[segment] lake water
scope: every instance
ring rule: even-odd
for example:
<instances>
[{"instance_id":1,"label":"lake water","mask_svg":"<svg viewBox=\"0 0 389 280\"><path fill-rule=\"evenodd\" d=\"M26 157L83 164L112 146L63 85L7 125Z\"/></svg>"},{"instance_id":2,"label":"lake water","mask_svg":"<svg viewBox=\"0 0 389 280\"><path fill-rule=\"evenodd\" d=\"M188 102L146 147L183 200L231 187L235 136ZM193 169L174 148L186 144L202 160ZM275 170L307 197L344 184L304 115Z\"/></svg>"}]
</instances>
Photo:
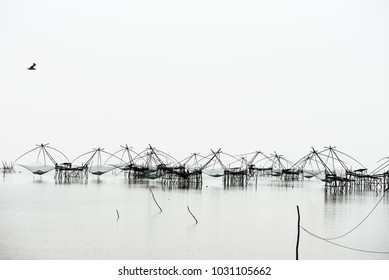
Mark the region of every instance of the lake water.
<instances>
[{"instance_id":1,"label":"lake water","mask_svg":"<svg viewBox=\"0 0 389 280\"><path fill-rule=\"evenodd\" d=\"M297 217L296 204L300 209L302 226L323 237L329 237L341 235L357 225L371 211L383 194L373 191L356 191L350 194L325 194L323 184L314 180L286 184L276 179L259 179L257 185L251 181L247 187L222 187L222 178L214 178L204 175L203 189L191 189L163 188L157 180L142 184L129 184L123 175L104 174L99 181L91 176L87 184L55 184L52 172L40 177L27 172L8 175L0 181L0 259L204 259L254 259L285 260L294 259L297 233ZM389 251L389 200L388 193L368 219L352 233L333 242L354 248L376 251ZM379 254L359 252L339 247L313 237L301 230L299 253L300 259L389 259L389 254ZM151 195L150 187L163 211L159 211ZM197 225L187 209L188 205L198 220ZM117 220L116 208L121 216Z\"/></svg>"}]
</instances>

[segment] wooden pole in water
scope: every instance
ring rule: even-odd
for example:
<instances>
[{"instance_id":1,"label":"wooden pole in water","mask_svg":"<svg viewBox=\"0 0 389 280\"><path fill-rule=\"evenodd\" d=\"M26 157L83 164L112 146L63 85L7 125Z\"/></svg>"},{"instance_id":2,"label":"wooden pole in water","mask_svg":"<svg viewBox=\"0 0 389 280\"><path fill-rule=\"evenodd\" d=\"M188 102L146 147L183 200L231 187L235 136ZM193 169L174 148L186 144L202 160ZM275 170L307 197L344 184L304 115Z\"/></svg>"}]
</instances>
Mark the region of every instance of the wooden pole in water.
<instances>
[{"instance_id":1,"label":"wooden pole in water","mask_svg":"<svg viewBox=\"0 0 389 280\"><path fill-rule=\"evenodd\" d=\"M150 191L154 200L154 201L160 210L161 213L162 211L162 209L159 205L155 198L152 190L151 189L150 187L149 189Z\"/></svg>"},{"instance_id":2,"label":"wooden pole in water","mask_svg":"<svg viewBox=\"0 0 389 280\"><path fill-rule=\"evenodd\" d=\"M296 260L298 260L298 251L299 247L300 231L300 217L299 206L295 206L297 207L298 221L298 223L297 228L298 226L297 236L296 251Z\"/></svg>"},{"instance_id":3,"label":"wooden pole in water","mask_svg":"<svg viewBox=\"0 0 389 280\"><path fill-rule=\"evenodd\" d=\"M118 210L116 208L117 215L117 219L119 219L120 218Z\"/></svg>"},{"instance_id":4,"label":"wooden pole in water","mask_svg":"<svg viewBox=\"0 0 389 280\"><path fill-rule=\"evenodd\" d=\"M187 208L189 212L195 220L196 222L197 225L198 223L198 221L191 211L190 210L188 205Z\"/></svg>"}]
</instances>

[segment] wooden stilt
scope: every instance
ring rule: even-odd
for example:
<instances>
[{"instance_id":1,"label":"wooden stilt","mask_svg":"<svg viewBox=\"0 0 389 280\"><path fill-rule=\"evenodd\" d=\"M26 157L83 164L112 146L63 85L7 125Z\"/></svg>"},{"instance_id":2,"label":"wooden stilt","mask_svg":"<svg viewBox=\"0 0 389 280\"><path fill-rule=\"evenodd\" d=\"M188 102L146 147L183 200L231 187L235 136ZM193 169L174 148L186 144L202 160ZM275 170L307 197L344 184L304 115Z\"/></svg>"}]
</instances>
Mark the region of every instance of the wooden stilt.
<instances>
[{"instance_id":1,"label":"wooden stilt","mask_svg":"<svg viewBox=\"0 0 389 280\"><path fill-rule=\"evenodd\" d=\"M297 234L296 251L296 260L300 259L299 258L299 248L300 232L300 217L299 206L295 206L297 207L298 220L297 229Z\"/></svg>"}]
</instances>

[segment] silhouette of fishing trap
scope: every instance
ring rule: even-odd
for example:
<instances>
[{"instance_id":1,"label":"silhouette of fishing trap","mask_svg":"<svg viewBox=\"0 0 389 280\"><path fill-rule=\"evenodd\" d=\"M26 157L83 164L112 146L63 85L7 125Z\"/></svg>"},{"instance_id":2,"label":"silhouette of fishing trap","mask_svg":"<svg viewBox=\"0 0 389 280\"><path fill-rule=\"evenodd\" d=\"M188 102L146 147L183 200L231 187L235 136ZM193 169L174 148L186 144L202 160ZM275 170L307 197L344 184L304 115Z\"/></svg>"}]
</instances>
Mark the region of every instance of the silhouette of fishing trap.
<instances>
[{"instance_id":1,"label":"silhouette of fishing trap","mask_svg":"<svg viewBox=\"0 0 389 280\"><path fill-rule=\"evenodd\" d=\"M320 151L314 149L295 163L275 152L269 156L259 151L251 153L236 155L227 154L219 149L206 156L194 153L179 162L169 154L149 145L146 149L139 153L126 145L114 153L110 153L101 148L97 148L83 154L70 161L61 151L46 144L39 144L10 163L1 162L3 175L15 172L14 166L17 165L25 168L34 174L41 176L53 170L55 171L54 178L58 183L87 182L89 173L98 177L110 171L124 173L129 183L158 180L165 187L175 187L186 188L190 187L201 188L203 183L203 174L215 178L221 177L224 186L247 186L249 181L255 179L256 185L258 178L265 177L276 178L283 181L294 181L316 179L324 183L325 191L346 193L354 189L367 190L374 190L387 189L389 185L389 158L384 158L378 161L379 165L370 175L367 170L358 160L332 146L326 147Z\"/></svg>"},{"instance_id":2,"label":"silhouette of fishing trap","mask_svg":"<svg viewBox=\"0 0 389 280\"><path fill-rule=\"evenodd\" d=\"M71 170L80 170L77 174L81 176L80 179L88 180L88 172L92 174L97 176L98 180L100 179L100 176L119 167L123 167L123 160L114 154L110 153L99 147L100 148L95 148L90 151L83 154L74 159L71 164ZM119 161L114 163L109 162L113 160ZM77 162L81 162L81 164L77 164Z\"/></svg>"},{"instance_id":3,"label":"silhouette of fishing trap","mask_svg":"<svg viewBox=\"0 0 389 280\"><path fill-rule=\"evenodd\" d=\"M300 176L301 171L292 169L291 166L294 164L283 156L275 152L269 156L268 156L261 152L256 152L250 161L247 162L250 177L257 179L259 177L271 177L278 178L282 180L298 180Z\"/></svg>"},{"instance_id":4,"label":"silhouette of fishing trap","mask_svg":"<svg viewBox=\"0 0 389 280\"><path fill-rule=\"evenodd\" d=\"M2 166L1 171L3 174L4 177L7 174L16 173L16 172L14 168L14 164L11 162L9 163L2 161Z\"/></svg>"},{"instance_id":5,"label":"silhouette of fishing trap","mask_svg":"<svg viewBox=\"0 0 389 280\"><path fill-rule=\"evenodd\" d=\"M36 145L36 147L24 153L15 160L14 164L23 158L26 162L32 156L36 156L36 160L30 163L24 163L16 164L25 168L34 174L42 175L48 172L57 168L60 164L60 162L69 162L68 158L60 151L57 149L49 146L48 142L47 144L42 144Z\"/></svg>"},{"instance_id":6,"label":"silhouette of fishing trap","mask_svg":"<svg viewBox=\"0 0 389 280\"><path fill-rule=\"evenodd\" d=\"M321 180L324 184L326 191L343 192L348 192L357 188L360 189L370 189L385 188L385 176L376 174L368 174L366 169L359 161L347 154L333 147L329 146L324 148L322 151L318 151L313 148L309 154L298 161L293 167L294 168L302 171L305 178L310 178L315 177Z\"/></svg>"},{"instance_id":7,"label":"silhouette of fishing trap","mask_svg":"<svg viewBox=\"0 0 389 280\"><path fill-rule=\"evenodd\" d=\"M145 179L149 179L154 180L158 179L162 181L162 186L173 187L193 187L200 188L203 182L202 175L202 171L214 157L209 158L200 156L200 154L195 153L179 162L172 156L149 145L149 147L140 153L130 157L128 168L128 176L129 180L137 181Z\"/></svg>"}]
</instances>

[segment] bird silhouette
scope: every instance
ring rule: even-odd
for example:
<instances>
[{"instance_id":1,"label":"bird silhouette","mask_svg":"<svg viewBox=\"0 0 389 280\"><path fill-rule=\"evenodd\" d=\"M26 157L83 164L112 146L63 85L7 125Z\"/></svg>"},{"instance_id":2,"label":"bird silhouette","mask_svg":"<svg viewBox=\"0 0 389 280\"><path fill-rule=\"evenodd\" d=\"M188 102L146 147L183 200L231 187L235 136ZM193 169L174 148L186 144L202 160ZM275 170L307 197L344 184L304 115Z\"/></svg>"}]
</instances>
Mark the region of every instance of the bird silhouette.
<instances>
[{"instance_id":1,"label":"bird silhouette","mask_svg":"<svg viewBox=\"0 0 389 280\"><path fill-rule=\"evenodd\" d=\"M36 64L34 63L28 68L26 69L31 70L37 70L35 68Z\"/></svg>"}]
</instances>

